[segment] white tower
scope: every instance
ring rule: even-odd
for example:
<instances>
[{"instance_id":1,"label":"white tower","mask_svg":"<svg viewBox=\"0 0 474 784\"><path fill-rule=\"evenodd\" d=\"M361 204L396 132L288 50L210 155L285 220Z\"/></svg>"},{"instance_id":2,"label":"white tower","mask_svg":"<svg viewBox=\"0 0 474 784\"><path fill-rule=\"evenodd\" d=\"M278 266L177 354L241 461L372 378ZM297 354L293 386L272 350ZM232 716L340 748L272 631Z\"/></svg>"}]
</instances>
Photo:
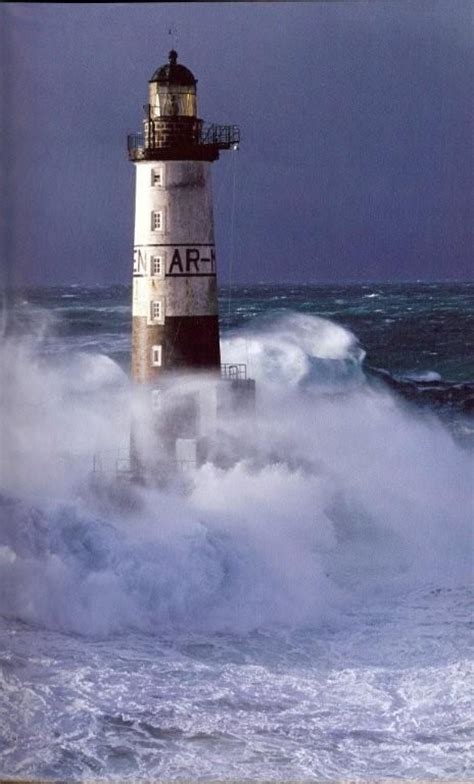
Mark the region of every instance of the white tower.
<instances>
[{"instance_id":1,"label":"white tower","mask_svg":"<svg viewBox=\"0 0 474 784\"><path fill-rule=\"evenodd\" d=\"M136 168L136 186L133 289L132 377L136 382L151 384L170 371L201 370L220 371L218 307L210 164L218 158L219 151L239 144L239 129L235 126L205 126L197 115L196 80L190 70L177 62L177 54L173 49L169 54L169 63L157 69L149 83L149 103L145 106L144 133L128 137L128 153Z\"/></svg>"}]
</instances>

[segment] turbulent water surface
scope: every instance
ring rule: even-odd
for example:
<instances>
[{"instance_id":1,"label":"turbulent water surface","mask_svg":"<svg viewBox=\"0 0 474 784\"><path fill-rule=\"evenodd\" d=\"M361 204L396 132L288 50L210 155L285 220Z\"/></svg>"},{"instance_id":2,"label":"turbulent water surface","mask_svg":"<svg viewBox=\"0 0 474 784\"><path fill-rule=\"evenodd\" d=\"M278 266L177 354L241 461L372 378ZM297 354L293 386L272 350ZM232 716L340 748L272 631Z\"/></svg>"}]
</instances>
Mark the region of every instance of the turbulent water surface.
<instances>
[{"instance_id":1,"label":"turbulent water surface","mask_svg":"<svg viewBox=\"0 0 474 784\"><path fill-rule=\"evenodd\" d=\"M19 292L9 304L1 349L0 552L1 776L58 778L406 778L455 779L472 777L472 534L471 529L474 377L472 287L468 284L367 285L363 286L244 286L224 293L221 304L223 361L244 362L257 384L257 417L222 424L226 459L178 475L165 486L139 486L119 479L121 461L128 451L132 409L139 416L144 404L129 384L130 292L125 288L67 288ZM99 474L92 474L93 456L102 455Z\"/></svg>"}]
</instances>

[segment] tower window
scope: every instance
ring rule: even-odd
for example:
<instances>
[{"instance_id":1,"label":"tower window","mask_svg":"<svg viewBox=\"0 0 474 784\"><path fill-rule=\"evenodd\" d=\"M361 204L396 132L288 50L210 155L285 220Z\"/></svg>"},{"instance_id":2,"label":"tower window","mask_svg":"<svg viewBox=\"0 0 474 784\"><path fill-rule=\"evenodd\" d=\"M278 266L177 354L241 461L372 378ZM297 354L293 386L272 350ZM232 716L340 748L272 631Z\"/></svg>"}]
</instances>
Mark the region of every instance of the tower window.
<instances>
[{"instance_id":1,"label":"tower window","mask_svg":"<svg viewBox=\"0 0 474 784\"><path fill-rule=\"evenodd\" d=\"M164 268L162 256L153 256L151 259L151 275L157 277L163 277Z\"/></svg>"},{"instance_id":2,"label":"tower window","mask_svg":"<svg viewBox=\"0 0 474 784\"><path fill-rule=\"evenodd\" d=\"M153 345L152 348L152 367L160 367L162 364L162 345Z\"/></svg>"},{"instance_id":3,"label":"tower window","mask_svg":"<svg viewBox=\"0 0 474 784\"><path fill-rule=\"evenodd\" d=\"M163 213L162 211L153 211L151 214L151 227L152 231L163 231L164 228Z\"/></svg>"},{"instance_id":4,"label":"tower window","mask_svg":"<svg viewBox=\"0 0 474 784\"><path fill-rule=\"evenodd\" d=\"M152 323L164 323L164 311L163 304L162 300L153 300L151 303L151 308L150 315Z\"/></svg>"},{"instance_id":5,"label":"tower window","mask_svg":"<svg viewBox=\"0 0 474 784\"><path fill-rule=\"evenodd\" d=\"M163 168L153 168L151 171L151 185L157 187L163 186Z\"/></svg>"}]
</instances>

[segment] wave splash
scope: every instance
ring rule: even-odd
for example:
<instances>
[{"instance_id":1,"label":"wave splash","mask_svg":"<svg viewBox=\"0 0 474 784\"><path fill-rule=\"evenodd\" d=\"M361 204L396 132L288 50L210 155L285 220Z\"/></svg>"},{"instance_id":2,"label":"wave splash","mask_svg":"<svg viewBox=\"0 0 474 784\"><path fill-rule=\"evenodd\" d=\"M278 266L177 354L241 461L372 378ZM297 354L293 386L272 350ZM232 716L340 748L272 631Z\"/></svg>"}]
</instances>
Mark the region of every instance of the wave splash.
<instances>
[{"instance_id":1,"label":"wave splash","mask_svg":"<svg viewBox=\"0 0 474 784\"><path fill-rule=\"evenodd\" d=\"M412 409L383 387L371 384L363 373L364 352L351 332L324 319L290 313L224 338L223 351L225 362L247 361L258 384L257 422L226 422L226 431L247 444L245 453L225 470L209 463L198 468L185 493L179 486L161 490L111 482L107 493L98 493L88 482L93 452L127 447L133 391L127 377L113 361L103 355L74 353L41 357L33 340L7 338L0 349L4 395L0 476L0 613L29 623L89 635L106 635L132 629L158 634L172 628L243 631L271 626L313 626L325 622L336 623L342 610L417 585L462 583L469 574L469 538L470 466L468 453L459 447L436 417Z\"/></svg>"},{"instance_id":2,"label":"wave splash","mask_svg":"<svg viewBox=\"0 0 474 784\"><path fill-rule=\"evenodd\" d=\"M347 329L326 319L297 313L290 313L283 315L274 315L258 319L255 327L251 326L224 339L222 349L226 362L241 362L244 356L252 376L258 381L273 385L307 388L315 386L320 392L323 386L333 387L338 384L354 381L360 382L363 378L362 365L365 354L356 337Z\"/></svg>"}]
</instances>

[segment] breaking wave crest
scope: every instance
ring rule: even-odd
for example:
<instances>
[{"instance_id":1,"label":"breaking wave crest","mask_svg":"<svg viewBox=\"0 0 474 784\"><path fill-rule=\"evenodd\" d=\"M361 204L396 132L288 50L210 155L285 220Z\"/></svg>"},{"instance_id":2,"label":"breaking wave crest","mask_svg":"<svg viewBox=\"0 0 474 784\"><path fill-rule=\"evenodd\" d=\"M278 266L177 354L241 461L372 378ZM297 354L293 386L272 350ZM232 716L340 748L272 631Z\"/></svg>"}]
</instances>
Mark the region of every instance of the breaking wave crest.
<instances>
[{"instance_id":1,"label":"breaking wave crest","mask_svg":"<svg viewBox=\"0 0 474 784\"><path fill-rule=\"evenodd\" d=\"M254 378L267 384L306 387L316 385L319 391L328 384L332 389L337 384L363 380L361 365L365 355L357 339L349 330L324 318L296 313L283 314L257 319L257 326L249 326L246 331L240 330L223 341L223 354L227 362L242 362L243 356Z\"/></svg>"},{"instance_id":2,"label":"breaking wave crest","mask_svg":"<svg viewBox=\"0 0 474 784\"><path fill-rule=\"evenodd\" d=\"M89 483L94 452L128 449L133 391L125 373L106 355L73 353L42 357L33 338L6 337L1 348L3 409L0 478L0 614L42 626L90 635L105 635L132 629L155 633L174 628L244 631L274 625L309 626L336 621L341 610L417 585L462 583L469 575L470 458L434 415L413 409L388 390L367 380L363 370L364 353L354 334L324 319L290 313L227 336L222 344L225 362L247 362L257 383L257 419L226 422L225 431L239 446L226 469L206 462L189 477L165 488L137 486L111 478L103 489Z\"/></svg>"}]
</instances>

